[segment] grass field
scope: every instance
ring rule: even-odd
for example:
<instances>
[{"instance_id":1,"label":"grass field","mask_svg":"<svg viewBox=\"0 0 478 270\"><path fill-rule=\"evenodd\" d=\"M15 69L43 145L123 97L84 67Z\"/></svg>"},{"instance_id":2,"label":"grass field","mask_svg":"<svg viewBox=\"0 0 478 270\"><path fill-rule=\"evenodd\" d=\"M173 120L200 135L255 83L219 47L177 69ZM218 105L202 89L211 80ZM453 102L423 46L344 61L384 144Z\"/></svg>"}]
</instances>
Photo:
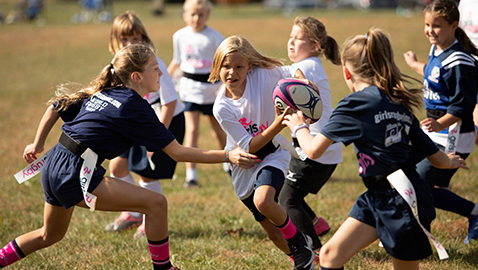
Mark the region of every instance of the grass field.
<instances>
[{"instance_id":1,"label":"grass field","mask_svg":"<svg viewBox=\"0 0 478 270\"><path fill-rule=\"evenodd\" d=\"M112 58L107 49L110 24L72 24L70 17L81 10L76 1L67 2L47 1L46 25L42 27L31 24L0 25L0 74L4 77L0 94L0 246L4 245L19 235L42 226L44 201L39 177L19 186L12 176L26 165L22 158L23 148L33 140L37 125L57 84L67 82L88 83ZM230 179L222 170L221 165L198 165L198 177L202 187L197 190L183 190L184 165L179 163L176 181L164 181L162 185L169 202L169 223L172 261L182 269L292 269L292 262L271 243L248 211L236 197ZM152 269L146 239L136 240L132 238L134 231L110 234L104 232L104 226L116 217L116 213L92 212L78 208L73 216L69 230L64 240L54 246L32 254L9 269ZM301 12L320 18L326 25L329 34L342 44L347 37L356 34L363 34L372 26L388 30L395 50L396 61L405 73L415 76L403 60L402 54L410 49L416 51L420 61L426 61L429 45L422 31L423 17L419 11L411 18L397 17L394 11L380 10L366 13L352 10L309 10ZM294 16L302 13L298 11L286 17L279 11L263 11L259 5L229 7L214 7L209 25L227 36L237 34L245 36L263 53L286 60L286 44ZM345 219L355 200L365 189L357 173L357 162L351 146L344 149L344 161L318 195L307 198L314 210L328 221L333 231L321 239L326 242ZM432 232L448 250L451 259L440 262L436 253L422 262L422 269L478 269L478 244L474 242L466 246L462 243L467 231L467 218L437 210L437 218L432 225ZM143 21L162 59L168 64L172 57L172 33L184 26L178 5L169 5L164 17L152 17L150 1L123 1L115 3L114 10L116 15L129 9L135 11ZM377 242L356 256L346 265L346 269L391 269L390 258ZM478 179L476 175L478 155L473 152L468 160L471 170L458 172L452 182L454 191L471 200L477 200ZM342 78L341 68L323 61L329 78L335 104L349 92ZM207 139L210 135L209 125L206 121L201 128L200 147L212 149L218 147L215 142ZM47 141L46 150L54 145L61 131L58 124ZM14 7L13 1L0 1L0 9L5 14ZM226 230L241 228L245 231L237 235L225 234Z\"/></svg>"}]
</instances>

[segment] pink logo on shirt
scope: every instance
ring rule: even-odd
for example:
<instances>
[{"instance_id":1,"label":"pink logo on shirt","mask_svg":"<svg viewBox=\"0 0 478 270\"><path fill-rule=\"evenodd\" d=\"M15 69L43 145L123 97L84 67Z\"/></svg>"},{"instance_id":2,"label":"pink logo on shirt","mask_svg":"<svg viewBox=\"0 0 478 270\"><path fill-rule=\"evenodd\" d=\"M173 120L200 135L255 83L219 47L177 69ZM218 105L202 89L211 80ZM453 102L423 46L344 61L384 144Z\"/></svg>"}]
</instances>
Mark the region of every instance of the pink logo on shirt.
<instances>
[{"instance_id":1,"label":"pink logo on shirt","mask_svg":"<svg viewBox=\"0 0 478 270\"><path fill-rule=\"evenodd\" d=\"M368 166L374 165L375 161L369 156L365 154L361 153L358 154L359 169L359 173L362 174L366 174L366 170Z\"/></svg>"}]
</instances>

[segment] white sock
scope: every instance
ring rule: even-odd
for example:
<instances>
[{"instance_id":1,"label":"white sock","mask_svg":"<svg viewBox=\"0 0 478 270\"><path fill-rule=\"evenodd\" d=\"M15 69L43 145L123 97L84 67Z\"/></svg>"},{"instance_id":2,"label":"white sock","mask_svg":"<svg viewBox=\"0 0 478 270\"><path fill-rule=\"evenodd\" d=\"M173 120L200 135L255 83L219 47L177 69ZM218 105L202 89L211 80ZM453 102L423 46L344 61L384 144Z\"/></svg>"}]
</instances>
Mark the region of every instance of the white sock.
<instances>
[{"instance_id":1,"label":"white sock","mask_svg":"<svg viewBox=\"0 0 478 270\"><path fill-rule=\"evenodd\" d=\"M154 181L150 182L145 182L141 180L140 179L139 184L140 186L147 189L152 190L154 191L163 194L162 187L159 180Z\"/></svg>"},{"instance_id":2,"label":"white sock","mask_svg":"<svg viewBox=\"0 0 478 270\"><path fill-rule=\"evenodd\" d=\"M128 173L126 176L122 177L118 177L114 176L111 172L110 175L111 177L116 178L131 184L136 185L136 183L134 179L134 178L131 173Z\"/></svg>"},{"instance_id":3,"label":"white sock","mask_svg":"<svg viewBox=\"0 0 478 270\"><path fill-rule=\"evenodd\" d=\"M186 169L186 182L194 180L197 181L197 170L195 169Z\"/></svg>"},{"instance_id":4,"label":"white sock","mask_svg":"<svg viewBox=\"0 0 478 270\"><path fill-rule=\"evenodd\" d=\"M473 209L471 213L471 217L472 216L478 215L478 205L476 204L475 204Z\"/></svg>"}]
</instances>

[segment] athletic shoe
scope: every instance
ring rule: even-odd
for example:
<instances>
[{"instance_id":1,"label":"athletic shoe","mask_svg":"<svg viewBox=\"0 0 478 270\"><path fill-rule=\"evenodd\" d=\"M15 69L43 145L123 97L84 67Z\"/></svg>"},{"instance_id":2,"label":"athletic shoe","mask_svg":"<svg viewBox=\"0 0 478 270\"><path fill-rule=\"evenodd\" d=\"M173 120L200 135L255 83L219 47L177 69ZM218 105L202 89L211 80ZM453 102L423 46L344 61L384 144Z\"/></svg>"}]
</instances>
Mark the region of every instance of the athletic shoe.
<instances>
[{"instance_id":1,"label":"athletic shoe","mask_svg":"<svg viewBox=\"0 0 478 270\"><path fill-rule=\"evenodd\" d=\"M326 234L330 231L330 227L328 223L321 217L320 216L317 222L314 226L315 231L318 236L322 236Z\"/></svg>"},{"instance_id":2,"label":"athletic shoe","mask_svg":"<svg viewBox=\"0 0 478 270\"><path fill-rule=\"evenodd\" d=\"M107 225L106 224L105 230L108 232L116 231L117 232L140 226L143 220L143 215L140 215L140 217L134 217L127 212L122 212L120 216L113 222Z\"/></svg>"},{"instance_id":3,"label":"athletic shoe","mask_svg":"<svg viewBox=\"0 0 478 270\"><path fill-rule=\"evenodd\" d=\"M134 235L134 239L139 239L145 237L146 237L145 228L145 226L143 222L137 229L137 230Z\"/></svg>"},{"instance_id":4,"label":"athletic shoe","mask_svg":"<svg viewBox=\"0 0 478 270\"><path fill-rule=\"evenodd\" d=\"M478 239L478 215L474 215L476 216L471 216L467 219L469 219L469 224L467 236L465 240L465 244L469 244L469 240L474 240Z\"/></svg>"},{"instance_id":5,"label":"athletic shoe","mask_svg":"<svg viewBox=\"0 0 478 270\"><path fill-rule=\"evenodd\" d=\"M315 254L312 249L312 245L313 243L312 239L308 236L299 231L298 230L294 237L286 241L292 254L294 259L294 270L311 270L315 269L313 262L315 258Z\"/></svg>"},{"instance_id":6,"label":"athletic shoe","mask_svg":"<svg viewBox=\"0 0 478 270\"><path fill-rule=\"evenodd\" d=\"M197 180L189 180L185 182L183 186L184 189L188 189L191 188L195 189L199 188L199 184L198 184Z\"/></svg>"}]
</instances>

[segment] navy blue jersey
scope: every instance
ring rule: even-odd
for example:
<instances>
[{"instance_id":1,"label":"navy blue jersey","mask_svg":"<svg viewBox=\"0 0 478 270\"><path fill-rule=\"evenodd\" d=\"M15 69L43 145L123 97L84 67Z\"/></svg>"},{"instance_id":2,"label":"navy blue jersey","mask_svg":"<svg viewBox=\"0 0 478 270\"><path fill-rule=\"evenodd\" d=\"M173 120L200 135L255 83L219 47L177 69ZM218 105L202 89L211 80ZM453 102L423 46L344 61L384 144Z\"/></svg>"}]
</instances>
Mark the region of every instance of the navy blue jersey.
<instances>
[{"instance_id":1,"label":"navy blue jersey","mask_svg":"<svg viewBox=\"0 0 478 270\"><path fill-rule=\"evenodd\" d=\"M350 94L339 102L330 119L321 132L326 137L337 142L342 142L345 146L353 142L359 165L359 173L361 177L387 175L401 168L411 158L416 162L439 151L435 145L425 133L420 129L418 120L405 106L391 101L386 95L375 86L370 86L361 91Z\"/></svg>"},{"instance_id":2,"label":"navy blue jersey","mask_svg":"<svg viewBox=\"0 0 478 270\"><path fill-rule=\"evenodd\" d=\"M62 127L63 131L73 138L83 143L99 155L109 159L116 157L130 149L134 143L145 146L148 150L153 152L161 150L175 139L173 135L164 126L158 119L155 113L147 101L133 90L125 87L118 87L113 89L104 90L87 99L81 103L79 102L72 105L65 110L59 111L61 118L66 122Z\"/></svg>"},{"instance_id":3,"label":"navy blue jersey","mask_svg":"<svg viewBox=\"0 0 478 270\"><path fill-rule=\"evenodd\" d=\"M451 46L443 51L438 55L435 55L436 45L432 45L429 56L428 62L424 68L424 94L425 108L428 110L438 110L453 115L462 119L462 123L460 133L473 132L474 127L472 114L476 103L476 97L478 89L478 69L476 65L476 60L466 52L460 43L456 42ZM448 133L448 128L441 132Z\"/></svg>"}]
</instances>

